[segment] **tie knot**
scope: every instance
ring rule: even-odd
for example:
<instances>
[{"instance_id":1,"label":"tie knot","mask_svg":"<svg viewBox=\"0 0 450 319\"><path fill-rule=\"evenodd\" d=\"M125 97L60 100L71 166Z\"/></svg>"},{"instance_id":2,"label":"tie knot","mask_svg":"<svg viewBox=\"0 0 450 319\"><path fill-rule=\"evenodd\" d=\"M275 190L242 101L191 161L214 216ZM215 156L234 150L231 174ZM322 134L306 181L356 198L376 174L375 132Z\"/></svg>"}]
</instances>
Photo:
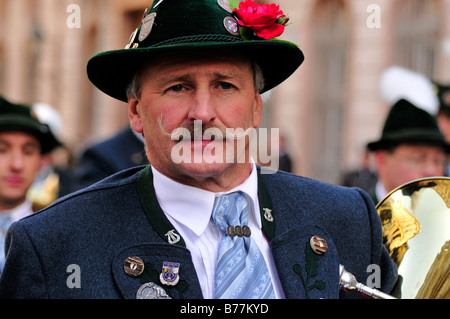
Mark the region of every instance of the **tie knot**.
<instances>
[{"instance_id":1,"label":"tie knot","mask_svg":"<svg viewBox=\"0 0 450 319\"><path fill-rule=\"evenodd\" d=\"M227 232L228 227L230 226L234 227L239 226L247 226L248 222L248 201L245 194L241 192L232 193L216 197L213 208L212 217L211 217L213 221L223 232Z\"/></svg>"}]
</instances>

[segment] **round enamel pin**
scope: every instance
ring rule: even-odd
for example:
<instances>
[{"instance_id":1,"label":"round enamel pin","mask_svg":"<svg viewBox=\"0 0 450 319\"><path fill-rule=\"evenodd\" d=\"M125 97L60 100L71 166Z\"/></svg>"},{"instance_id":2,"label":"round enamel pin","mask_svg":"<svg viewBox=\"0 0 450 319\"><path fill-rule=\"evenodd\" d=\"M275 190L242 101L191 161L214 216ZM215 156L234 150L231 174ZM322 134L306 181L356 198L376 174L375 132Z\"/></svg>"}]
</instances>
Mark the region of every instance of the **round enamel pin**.
<instances>
[{"instance_id":1,"label":"round enamel pin","mask_svg":"<svg viewBox=\"0 0 450 319\"><path fill-rule=\"evenodd\" d=\"M124 270L126 274L132 277L137 277L141 275L144 269L144 263L141 258L140 258L136 256L132 256L134 257L128 257L125 262L124 265Z\"/></svg>"},{"instance_id":2,"label":"round enamel pin","mask_svg":"<svg viewBox=\"0 0 450 319\"><path fill-rule=\"evenodd\" d=\"M239 35L239 28L238 23L236 19L230 16L224 18L223 23L226 30L233 35Z\"/></svg>"},{"instance_id":3,"label":"round enamel pin","mask_svg":"<svg viewBox=\"0 0 450 319\"><path fill-rule=\"evenodd\" d=\"M326 241L320 237L318 236L312 236L310 240L310 245L312 249L315 253L319 255L323 255L328 249L328 245Z\"/></svg>"}]
</instances>

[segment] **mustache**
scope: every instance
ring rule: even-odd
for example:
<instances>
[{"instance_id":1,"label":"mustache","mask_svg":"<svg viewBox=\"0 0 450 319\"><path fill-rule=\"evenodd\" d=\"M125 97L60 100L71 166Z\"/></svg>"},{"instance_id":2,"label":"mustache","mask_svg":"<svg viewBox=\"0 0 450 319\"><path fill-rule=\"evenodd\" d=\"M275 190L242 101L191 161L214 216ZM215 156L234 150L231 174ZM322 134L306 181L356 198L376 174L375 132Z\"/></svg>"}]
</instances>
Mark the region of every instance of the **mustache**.
<instances>
[{"instance_id":1,"label":"mustache","mask_svg":"<svg viewBox=\"0 0 450 319\"><path fill-rule=\"evenodd\" d=\"M171 139L180 141L184 139L189 139L198 141L203 139L208 140L220 141L231 140L240 140L245 138L249 134L248 132L253 128L243 129L232 129L224 127L219 127L214 125L210 123L204 124L199 121L195 121L185 126L176 128L172 132L168 132L164 127L162 123L162 114L157 120L159 128L163 134L165 136Z\"/></svg>"}]
</instances>

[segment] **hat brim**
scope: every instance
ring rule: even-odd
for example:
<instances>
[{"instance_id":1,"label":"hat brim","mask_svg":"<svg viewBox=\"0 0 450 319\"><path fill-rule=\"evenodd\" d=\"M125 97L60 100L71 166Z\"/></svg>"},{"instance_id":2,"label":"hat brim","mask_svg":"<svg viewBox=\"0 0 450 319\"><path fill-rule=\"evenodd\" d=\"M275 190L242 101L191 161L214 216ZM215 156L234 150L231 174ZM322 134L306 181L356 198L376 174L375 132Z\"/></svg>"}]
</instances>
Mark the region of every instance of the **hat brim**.
<instances>
[{"instance_id":1,"label":"hat brim","mask_svg":"<svg viewBox=\"0 0 450 319\"><path fill-rule=\"evenodd\" d=\"M25 118L14 116L2 116L0 119L0 132L10 131L12 132L14 131L25 132L37 138L40 144L41 148L41 153L46 154L50 152L56 148L62 146L62 143L56 139L54 135L51 133L50 129L47 125L43 124L39 124L32 120Z\"/></svg>"},{"instance_id":2,"label":"hat brim","mask_svg":"<svg viewBox=\"0 0 450 319\"><path fill-rule=\"evenodd\" d=\"M450 144L446 142L442 135L424 130L415 130L414 132L408 131L398 132L389 134L385 134L380 140L368 143L367 146L370 151L374 151L386 149L399 144L408 144L429 145L441 147L446 153L450 153Z\"/></svg>"},{"instance_id":3,"label":"hat brim","mask_svg":"<svg viewBox=\"0 0 450 319\"><path fill-rule=\"evenodd\" d=\"M162 45L151 47L131 49L125 49L109 51L98 54L89 60L87 66L87 71L88 77L93 84L103 92L112 97L122 101L127 102L126 89L135 73L144 64L151 60L157 55L177 50L189 50L224 49L235 50L244 54L252 58L259 66L263 73L265 81L264 89L259 93L263 93L275 87L292 75L304 60L304 56L301 50L293 43L286 41L279 40L263 41L248 41L226 42L221 41L199 42L176 44Z\"/></svg>"}]
</instances>

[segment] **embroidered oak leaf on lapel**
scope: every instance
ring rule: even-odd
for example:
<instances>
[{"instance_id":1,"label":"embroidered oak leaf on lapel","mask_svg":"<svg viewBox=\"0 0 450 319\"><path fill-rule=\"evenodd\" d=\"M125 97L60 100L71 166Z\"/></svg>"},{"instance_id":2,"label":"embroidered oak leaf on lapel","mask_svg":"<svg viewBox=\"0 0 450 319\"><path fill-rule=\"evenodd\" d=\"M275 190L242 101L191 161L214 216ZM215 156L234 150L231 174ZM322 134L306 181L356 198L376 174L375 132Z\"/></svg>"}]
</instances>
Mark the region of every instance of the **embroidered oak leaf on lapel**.
<instances>
[{"instance_id":1,"label":"embroidered oak leaf on lapel","mask_svg":"<svg viewBox=\"0 0 450 319\"><path fill-rule=\"evenodd\" d=\"M313 289L317 289L321 290L325 289L325 283L321 280L317 280L311 284L310 282L312 278L318 276L318 263L320 256L314 253L311 248L309 243L307 241L305 251L305 260L306 280L303 275L303 271L301 265L295 264L293 267L294 272L299 276L302 282L303 286L305 290L305 295L308 300L309 298L309 291Z\"/></svg>"}]
</instances>

